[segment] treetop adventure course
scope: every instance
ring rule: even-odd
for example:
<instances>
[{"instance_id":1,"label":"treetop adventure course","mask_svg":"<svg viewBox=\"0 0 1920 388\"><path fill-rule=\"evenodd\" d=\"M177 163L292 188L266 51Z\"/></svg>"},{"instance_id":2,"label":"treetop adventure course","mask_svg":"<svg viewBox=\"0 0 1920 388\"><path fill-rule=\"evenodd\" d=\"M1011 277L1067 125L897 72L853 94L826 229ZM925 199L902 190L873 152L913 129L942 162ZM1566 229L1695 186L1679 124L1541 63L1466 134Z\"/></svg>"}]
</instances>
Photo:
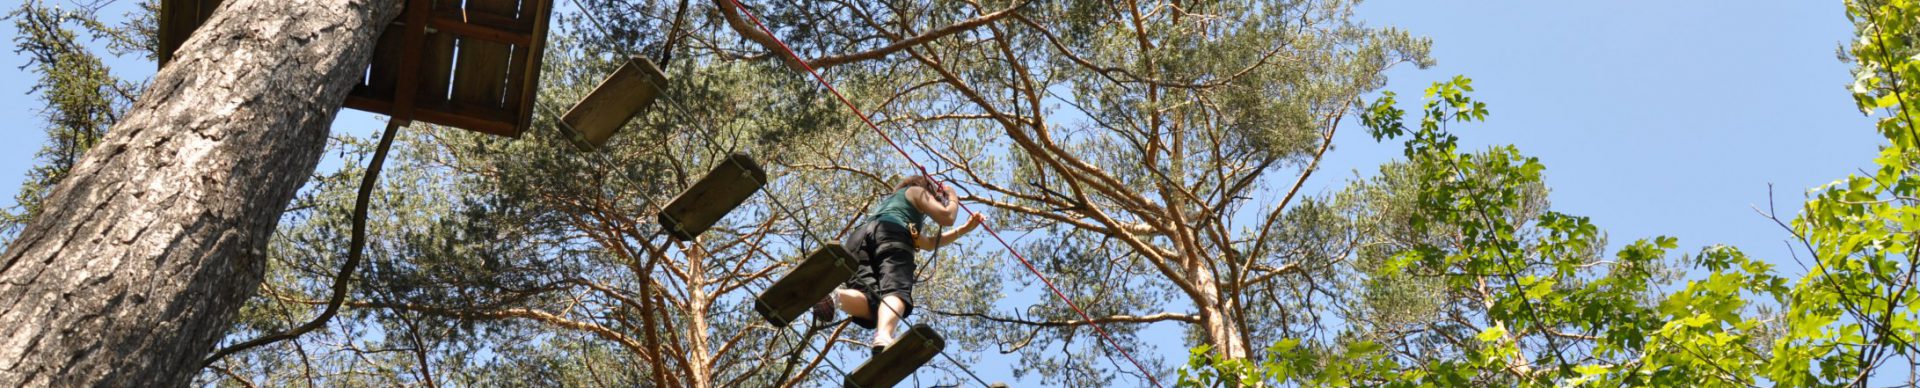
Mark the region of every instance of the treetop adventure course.
<instances>
[{"instance_id":1,"label":"treetop adventure course","mask_svg":"<svg viewBox=\"0 0 1920 388\"><path fill-rule=\"evenodd\" d=\"M379 39L364 80L354 86L345 106L392 117L369 166L355 209L351 256L334 281L334 297L323 315L298 328L219 349L204 362L211 363L228 354L292 337L322 326L338 309L365 239L364 226L370 192L397 129L415 120L514 138L527 129L532 115L552 1L475 0L466 2L446 0L407 0L405 9ZM649 111L662 96L666 75L655 62L643 56L633 55L563 115L559 127L580 150L597 150L632 119ZM693 240L766 185L768 177L749 155L736 151L673 200L658 215L661 232L682 243ZM854 275L859 264L845 247L807 231L802 232L821 244L790 273L756 295L754 309L771 325L783 328ZM897 385L936 355L944 356L945 340L929 326L915 324L884 350L876 345L874 358L850 372L841 371L848 387L883 387ZM946 190L948 183L940 182L805 60L801 58L751 11L735 0L716 2L744 14L765 38L778 46L781 55L816 80L923 176L932 178L935 190ZM165 66L172 55L210 15L222 0L165 0L161 6L161 66ZM982 225L993 238L1085 321L1154 386L1161 385L1155 375L1110 337L1108 333L989 225ZM1017 10L1024 2L992 15L972 19L926 35L935 38L980 25ZM684 15L685 2L659 58L664 65ZM962 364L953 363L982 386L992 386ZM958 197L943 198L972 213ZM717 146L709 134L701 135L710 146ZM906 319L902 311L891 310L895 316ZM898 309L892 303L873 304Z\"/></svg>"},{"instance_id":2,"label":"treetop adventure course","mask_svg":"<svg viewBox=\"0 0 1920 388\"><path fill-rule=\"evenodd\" d=\"M0 198L0 387L178 386L947 387L971 386L1316 387L1916 386L1920 375L1920 135L1916 115L1920 1L1850 0L1751 7L1624 7L1576 2L1541 6L1365 4L1358 0L972 0L22 0L4 9L20 95L0 98L45 138L23 133L2 169L25 168L12 203ZM1497 71L1483 85L1456 74L1406 84L1397 66L1433 67L1433 40L1395 26L1411 19L1443 36L1471 35L1448 54L1496 52L1524 60L1464 61L1460 70ZM1637 172L1569 186L1550 186L1543 160L1559 160ZM1768 205L1686 206L1738 184L1766 188ZM1622 244L1600 223L1654 218L1677 228ZM1607 199L1638 190L1660 201L1578 201L1595 219L1554 206L1554 190ZM1516 121L1489 122L1488 99L1511 99L1517 90L1530 95ZM1775 179L1809 186L1792 216L1772 203ZM1670 77L1698 67L1786 77ZM1578 135L1592 128L1647 128L1659 138ZM1520 143L1570 140L1598 145L1522 153ZM1742 59L1812 57L1838 41L1840 62ZM1580 50L1511 50L1589 40ZM1751 212L1757 221L1692 223ZM1628 23L1640 34L1579 25ZM1738 136L1678 136L1716 127ZM1851 135L1806 127L1859 127ZM1486 123L1489 137L1464 137Z\"/></svg>"}]
</instances>

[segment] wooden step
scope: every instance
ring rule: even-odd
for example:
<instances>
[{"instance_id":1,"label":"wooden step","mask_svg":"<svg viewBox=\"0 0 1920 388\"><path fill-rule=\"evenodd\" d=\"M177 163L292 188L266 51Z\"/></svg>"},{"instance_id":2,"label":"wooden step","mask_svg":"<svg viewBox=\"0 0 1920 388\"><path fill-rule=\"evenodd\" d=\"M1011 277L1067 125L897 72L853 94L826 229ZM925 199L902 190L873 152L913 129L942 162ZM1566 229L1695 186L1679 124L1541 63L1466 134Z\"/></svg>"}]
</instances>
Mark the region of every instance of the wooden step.
<instances>
[{"instance_id":1,"label":"wooden step","mask_svg":"<svg viewBox=\"0 0 1920 388\"><path fill-rule=\"evenodd\" d=\"M719 163L707 174L668 204L659 215L658 220L667 234L681 241L690 241L709 229L729 212L739 206L763 187L767 179L766 172L746 153L733 153Z\"/></svg>"},{"instance_id":2,"label":"wooden step","mask_svg":"<svg viewBox=\"0 0 1920 388\"><path fill-rule=\"evenodd\" d=\"M632 56L625 64L618 68L585 97L563 115L561 127L576 146L583 150L593 150L604 146L612 136L634 118L648 111L654 103L666 81L664 73L652 61L640 56Z\"/></svg>"},{"instance_id":3,"label":"wooden step","mask_svg":"<svg viewBox=\"0 0 1920 388\"><path fill-rule=\"evenodd\" d=\"M788 274L781 278L756 297L754 307L759 314L775 327L784 327L805 313L815 304L832 293L836 286L852 278L859 263L844 247L837 243L831 243L813 252Z\"/></svg>"},{"instance_id":4,"label":"wooden step","mask_svg":"<svg viewBox=\"0 0 1920 388\"><path fill-rule=\"evenodd\" d=\"M893 387L908 377L919 368L927 363L944 349L944 339L923 323L915 325L879 355L862 364L844 378L844 386L852 388L866 388Z\"/></svg>"}]
</instances>

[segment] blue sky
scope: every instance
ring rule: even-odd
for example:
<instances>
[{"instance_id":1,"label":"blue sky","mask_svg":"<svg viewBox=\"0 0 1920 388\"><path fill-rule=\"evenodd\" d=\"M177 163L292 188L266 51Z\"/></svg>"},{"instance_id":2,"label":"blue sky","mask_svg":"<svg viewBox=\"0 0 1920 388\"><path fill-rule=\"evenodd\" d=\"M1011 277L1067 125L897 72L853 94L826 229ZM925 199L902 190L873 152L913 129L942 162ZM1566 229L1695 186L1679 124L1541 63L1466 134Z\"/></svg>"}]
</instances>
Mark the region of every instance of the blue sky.
<instances>
[{"instance_id":1,"label":"blue sky","mask_svg":"<svg viewBox=\"0 0 1920 388\"><path fill-rule=\"evenodd\" d=\"M1458 74L1475 78L1476 97L1490 104L1490 121L1456 127L1464 142L1477 145L1510 144L1543 161L1556 210L1590 217L1619 244L1654 235L1678 236L1684 248L1724 242L1794 269L1781 241L1788 236L1752 209L1767 204L1767 184L1773 184L1782 213L1797 213L1806 190L1870 165L1881 139L1853 104L1846 87L1851 66L1836 59L1836 48L1852 34L1839 1L1612 1L1586 2L1474 1L1380 1L1365 4L1358 15L1373 25L1393 25L1432 38L1439 65L1426 70L1397 69L1388 89L1414 97L1429 83ZM1362 171L1398 155L1398 146L1374 144L1360 131L1346 131L1338 140L1329 172Z\"/></svg>"},{"instance_id":2,"label":"blue sky","mask_svg":"<svg viewBox=\"0 0 1920 388\"><path fill-rule=\"evenodd\" d=\"M1490 121L1454 127L1469 146L1512 144L1543 161L1556 210L1590 217L1619 244L1659 234L1678 237L1685 252L1715 242L1737 246L1795 275L1802 271L1787 258L1784 232L1752 211L1754 205L1765 207L1771 183L1782 213L1797 213L1806 189L1835 180L1869 164L1880 141L1845 90L1850 66L1835 59L1836 47L1852 34L1839 1L1630 1L1582 2L1536 1L1376 1L1363 4L1357 16L1375 26L1395 26L1435 40L1433 54L1440 64L1424 71L1407 67L1394 70L1388 88L1413 101L1429 83L1462 74L1475 79L1476 98L1491 104ZM41 141L36 99L26 93L34 79L21 56L5 49L0 57L0 114L18 123L0 146L1 205L11 206L11 187L17 187ZM1332 191L1399 155L1398 144L1377 144L1355 124L1342 130L1325 168L1311 181L1311 193ZM345 110L335 128L363 135L380 125L372 116ZM1175 363L1185 358L1172 327L1152 331L1165 342L1162 356ZM145 78L153 64L117 59L110 64L125 77ZM976 365L985 378L1023 385L997 366ZM0 40L13 41L11 23L0 29Z\"/></svg>"}]
</instances>

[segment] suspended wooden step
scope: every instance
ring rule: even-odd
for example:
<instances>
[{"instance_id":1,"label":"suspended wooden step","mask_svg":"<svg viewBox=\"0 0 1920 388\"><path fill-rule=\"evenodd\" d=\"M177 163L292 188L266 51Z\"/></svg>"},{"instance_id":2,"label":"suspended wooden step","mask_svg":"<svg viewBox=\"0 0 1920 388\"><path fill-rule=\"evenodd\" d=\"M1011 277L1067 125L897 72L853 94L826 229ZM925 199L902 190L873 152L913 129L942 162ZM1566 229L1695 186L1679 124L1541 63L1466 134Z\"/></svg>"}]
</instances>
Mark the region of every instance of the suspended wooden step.
<instances>
[{"instance_id":1,"label":"suspended wooden step","mask_svg":"<svg viewBox=\"0 0 1920 388\"><path fill-rule=\"evenodd\" d=\"M763 291L755 300L755 310L775 327L784 327L805 312L816 303L830 294L838 284L842 284L854 276L859 262L839 243L830 243L814 251L791 272Z\"/></svg>"},{"instance_id":2,"label":"suspended wooden step","mask_svg":"<svg viewBox=\"0 0 1920 388\"><path fill-rule=\"evenodd\" d=\"M716 165L714 169L669 203L659 215L658 220L667 234L681 241L690 241L706 231L729 212L743 203L763 186L767 179L764 170L746 153L733 153Z\"/></svg>"},{"instance_id":3,"label":"suspended wooden step","mask_svg":"<svg viewBox=\"0 0 1920 388\"><path fill-rule=\"evenodd\" d=\"M666 81L664 73L651 61L641 56L632 56L626 63L616 70L564 115L561 127L577 147L583 150L593 150L604 146L614 133L625 126L629 121L648 110L654 103Z\"/></svg>"},{"instance_id":4,"label":"suspended wooden step","mask_svg":"<svg viewBox=\"0 0 1920 388\"><path fill-rule=\"evenodd\" d=\"M877 356L862 364L844 378L844 387L856 388L893 387L908 377L917 369L928 362L944 349L944 339L923 323L914 326Z\"/></svg>"}]
</instances>

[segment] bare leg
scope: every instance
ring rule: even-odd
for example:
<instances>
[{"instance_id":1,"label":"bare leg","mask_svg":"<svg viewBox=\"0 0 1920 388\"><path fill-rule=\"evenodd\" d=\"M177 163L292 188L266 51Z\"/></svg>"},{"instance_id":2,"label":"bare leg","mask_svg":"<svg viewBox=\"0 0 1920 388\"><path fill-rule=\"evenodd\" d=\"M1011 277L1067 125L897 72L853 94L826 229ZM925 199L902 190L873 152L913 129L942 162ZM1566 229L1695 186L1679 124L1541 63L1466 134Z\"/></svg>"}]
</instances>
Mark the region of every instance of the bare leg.
<instances>
[{"instance_id":1,"label":"bare leg","mask_svg":"<svg viewBox=\"0 0 1920 388\"><path fill-rule=\"evenodd\" d=\"M906 307L904 301L896 295L887 295L882 298L882 305L879 309L875 336L874 345L891 345L894 339L894 331L900 319L900 312L905 311Z\"/></svg>"},{"instance_id":2,"label":"bare leg","mask_svg":"<svg viewBox=\"0 0 1920 388\"><path fill-rule=\"evenodd\" d=\"M867 298L861 292L848 289L837 289L833 294L842 310L853 317L865 319L874 319L874 315L869 310Z\"/></svg>"}]
</instances>

